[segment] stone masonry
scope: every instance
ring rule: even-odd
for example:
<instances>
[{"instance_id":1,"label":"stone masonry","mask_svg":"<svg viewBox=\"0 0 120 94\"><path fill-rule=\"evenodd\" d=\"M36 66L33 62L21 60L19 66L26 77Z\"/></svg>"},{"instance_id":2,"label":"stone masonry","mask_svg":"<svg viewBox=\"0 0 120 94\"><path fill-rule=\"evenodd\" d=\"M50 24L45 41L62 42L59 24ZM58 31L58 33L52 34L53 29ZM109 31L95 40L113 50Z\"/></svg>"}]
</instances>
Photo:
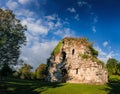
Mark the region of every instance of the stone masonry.
<instances>
[{"instance_id":1,"label":"stone masonry","mask_svg":"<svg viewBox=\"0 0 120 94\"><path fill-rule=\"evenodd\" d=\"M61 82L78 83L96 84L104 84L108 82L108 75L107 70L104 65L97 57L92 55L92 52L89 47L90 43L84 38L65 38L59 42L62 44L59 44L60 46L57 52L58 53L53 53L50 58L47 65L48 65L48 69L49 73L48 72L47 80L51 82Z\"/></svg>"}]
</instances>

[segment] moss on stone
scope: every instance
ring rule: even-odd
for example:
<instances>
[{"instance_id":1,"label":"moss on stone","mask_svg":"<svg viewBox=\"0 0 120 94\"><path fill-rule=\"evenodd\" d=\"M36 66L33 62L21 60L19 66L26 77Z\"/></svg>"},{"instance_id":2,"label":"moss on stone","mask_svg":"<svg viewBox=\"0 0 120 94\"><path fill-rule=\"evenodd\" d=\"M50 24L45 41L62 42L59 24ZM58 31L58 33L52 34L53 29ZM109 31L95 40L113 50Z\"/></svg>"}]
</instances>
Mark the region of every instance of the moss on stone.
<instances>
[{"instance_id":1,"label":"moss on stone","mask_svg":"<svg viewBox=\"0 0 120 94\"><path fill-rule=\"evenodd\" d=\"M60 50L62 46L62 40L61 40L54 49L52 53L52 55L56 56L60 51Z\"/></svg>"},{"instance_id":2,"label":"moss on stone","mask_svg":"<svg viewBox=\"0 0 120 94\"><path fill-rule=\"evenodd\" d=\"M97 57L98 55L98 51L97 50L93 48L93 42L89 42L87 47L88 47L90 51L92 56Z\"/></svg>"},{"instance_id":3,"label":"moss on stone","mask_svg":"<svg viewBox=\"0 0 120 94\"><path fill-rule=\"evenodd\" d=\"M89 57L90 56L86 54L86 53L78 55L83 59L88 59Z\"/></svg>"}]
</instances>

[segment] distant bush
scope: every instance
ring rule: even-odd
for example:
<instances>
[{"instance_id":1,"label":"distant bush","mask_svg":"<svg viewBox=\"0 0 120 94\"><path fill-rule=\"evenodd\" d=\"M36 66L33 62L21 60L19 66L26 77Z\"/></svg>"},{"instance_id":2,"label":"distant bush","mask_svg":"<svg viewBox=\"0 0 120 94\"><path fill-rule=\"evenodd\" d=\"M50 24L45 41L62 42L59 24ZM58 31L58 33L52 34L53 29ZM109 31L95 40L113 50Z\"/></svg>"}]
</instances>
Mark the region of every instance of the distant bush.
<instances>
[{"instance_id":1,"label":"distant bush","mask_svg":"<svg viewBox=\"0 0 120 94\"><path fill-rule=\"evenodd\" d=\"M115 82L120 81L120 76L116 75L110 75L108 79L109 79L109 82Z\"/></svg>"}]
</instances>

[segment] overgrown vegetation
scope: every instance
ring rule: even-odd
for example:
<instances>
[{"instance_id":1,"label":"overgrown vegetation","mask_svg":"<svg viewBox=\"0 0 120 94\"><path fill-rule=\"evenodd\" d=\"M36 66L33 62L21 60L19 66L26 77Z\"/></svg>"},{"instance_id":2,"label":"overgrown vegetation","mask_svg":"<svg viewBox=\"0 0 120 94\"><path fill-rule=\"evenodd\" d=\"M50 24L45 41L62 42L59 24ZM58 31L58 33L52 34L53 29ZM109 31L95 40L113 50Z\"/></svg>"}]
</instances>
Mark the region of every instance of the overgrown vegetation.
<instances>
[{"instance_id":1,"label":"overgrown vegetation","mask_svg":"<svg viewBox=\"0 0 120 94\"><path fill-rule=\"evenodd\" d=\"M105 66L104 62L95 57L93 57L91 58L93 62L97 62L97 64L102 65L104 68Z\"/></svg>"},{"instance_id":2,"label":"overgrown vegetation","mask_svg":"<svg viewBox=\"0 0 120 94\"><path fill-rule=\"evenodd\" d=\"M93 43L89 43L88 48L90 49L91 53L91 54L93 57L97 57L98 55L98 51L93 48Z\"/></svg>"},{"instance_id":3,"label":"overgrown vegetation","mask_svg":"<svg viewBox=\"0 0 120 94\"><path fill-rule=\"evenodd\" d=\"M85 53L83 54L79 54L80 57L82 57L82 59L87 59L91 57Z\"/></svg>"},{"instance_id":4,"label":"overgrown vegetation","mask_svg":"<svg viewBox=\"0 0 120 94\"><path fill-rule=\"evenodd\" d=\"M89 54L83 53L85 54L79 54L79 55L82 59L86 59L91 58L92 61L97 63L98 64L103 66L104 68L105 66L105 64L100 60L96 57L88 55Z\"/></svg>"},{"instance_id":5,"label":"overgrown vegetation","mask_svg":"<svg viewBox=\"0 0 120 94\"><path fill-rule=\"evenodd\" d=\"M62 45L62 40L61 40L54 49L52 53L52 55L56 56L60 51L60 49Z\"/></svg>"},{"instance_id":6,"label":"overgrown vegetation","mask_svg":"<svg viewBox=\"0 0 120 94\"><path fill-rule=\"evenodd\" d=\"M86 38L73 38L67 37L62 40L66 42L69 44L74 44L74 41L76 41L76 45L82 44L83 45L88 45L89 43L88 44L88 39Z\"/></svg>"}]
</instances>

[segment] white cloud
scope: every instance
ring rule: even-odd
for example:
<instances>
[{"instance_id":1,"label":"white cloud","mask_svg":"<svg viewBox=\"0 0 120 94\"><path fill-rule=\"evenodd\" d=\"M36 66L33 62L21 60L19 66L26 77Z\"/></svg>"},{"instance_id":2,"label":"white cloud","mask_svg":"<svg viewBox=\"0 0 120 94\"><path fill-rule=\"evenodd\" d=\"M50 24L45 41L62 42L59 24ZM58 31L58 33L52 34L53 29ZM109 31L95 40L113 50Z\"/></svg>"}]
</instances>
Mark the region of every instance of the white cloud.
<instances>
[{"instance_id":1,"label":"white cloud","mask_svg":"<svg viewBox=\"0 0 120 94\"><path fill-rule=\"evenodd\" d=\"M22 20L22 24L25 25L27 25L28 31L27 33L26 31L27 41L27 46L25 46L22 50L21 58L25 59L27 63L28 62L31 65L35 67L39 65L41 63L46 63L47 58L49 58L50 54L57 43L58 42L57 40L47 41L50 39L44 39L44 38L48 33L49 32L58 36L62 38L68 36L72 36L74 35L72 30L70 28L66 28L64 25L66 24L66 22L62 20L58 17L59 16L54 14L52 15L44 16L43 20L42 18L40 18L38 19L30 17L27 17ZM41 36L44 35L44 37ZM53 38L54 40L54 35ZM51 29L51 32L50 31Z\"/></svg>"},{"instance_id":2,"label":"white cloud","mask_svg":"<svg viewBox=\"0 0 120 94\"><path fill-rule=\"evenodd\" d=\"M32 0L19 0L17 1L21 4L26 4Z\"/></svg>"},{"instance_id":3,"label":"white cloud","mask_svg":"<svg viewBox=\"0 0 120 94\"><path fill-rule=\"evenodd\" d=\"M49 15L45 16L46 23L44 24L47 24L49 29L51 30L56 29L62 26L62 24L61 19L57 16L59 15L54 14L53 15Z\"/></svg>"},{"instance_id":4,"label":"white cloud","mask_svg":"<svg viewBox=\"0 0 120 94\"><path fill-rule=\"evenodd\" d=\"M94 26L93 25L92 30L95 34L96 30L96 27Z\"/></svg>"},{"instance_id":5,"label":"white cloud","mask_svg":"<svg viewBox=\"0 0 120 94\"><path fill-rule=\"evenodd\" d=\"M62 37L62 38L67 37L75 36L75 35L71 29L69 28L62 28L64 29L60 29L55 32L54 33L54 34Z\"/></svg>"},{"instance_id":6,"label":"white cloud","mask_svg":"<svg viewBox=\"0 0 120 94\"><path fill-rule=\"evenodd\" d=\"M100 47L96 46L95 48L98 52L99 53L98 58L106 63L109 58L112 58L118 55L119 54L114 53L114 51L112 51L108 53L104 52Z\"/></svg>"},{"instance_id":7,"label":"white cloud","mask_svg":"<svg viewBox=\"0 0 120 94\"><path fill-rule=\"evenodd\" d=\"M32 46L32 47L27 48L29 47L25 47L22 49L22 53L20 58L21 58L34 67L34 70L39 64L43 63L46 63L47 59L48 58L49 58L51 53L53 49L56 45L56 44L59 42L55 40L53 41L46 41L41 43L38 41L35 42L33 39L34 43Z\"/></svg>"},{"instance_id":8,"label":"white cloud","mask_svg":"<svg viewBox=\"0 0 120 94\"><path fill-rule=\"evenodd\" d=\"M108 44L108 42L106 40L104 43L103 41L103 45L105 48Z\"/></svg>"},{"instance_id":9,"label":"white cloud","mask_svg":"<svg viewBox=\"0 0 120 94\"><path fill-rule=\"evenodd\" d=\"M89 8L91 8L91 5L84 1L81 1L77 2L78 6L81 7L84 5L85 5Z\"/></svg>"},{"instance_id":10,"label":"white cloud","mask_svg":"<svg viewBox=\"0 0 120 94\"><path fill-rule=\"evenodd\" d=\"M14 10L19 6L17 2L11 0L8 0L7 4L6 2L6 5L9 9Z\"/></svg>"},{"instance_id":11,"label":"white cloud","mask_svg":"<svg viewBox=\"0 0 120 94\"><path fill-rule=\"evenodd\" d=\"M95 15L94 20L93 18L93 22L95 25L98 21L98 16Z\"/></svg>"},{"instance_id":12,"label":"white cloud","mask_svg":"<svg viewBox=\"0 0 120 94\"><path fill-rule=\"evenodd\" d=\"M84 1L80 1L76 3L80 6L80 7L88 3Z\"/></svg>"},{"instance_id":13,"label":"white cloud","mask_svg":"<svg viewBox=\"0 0 120 94\"><path fill-rule=\"evenodd\" d=\"M67 10L72 13L76 13L76 12L75 8L68 8Z\"/></svg>"},{"instance_id":14,"label":"white cloud","mask_svg":"<svg viewBox=\"0 0 120 94\"><path fill-rule=\"evenodd\" d=\"M80 20L79 15L80 14L76 14L74 18L75 20L79 21Z\"/></svg>"},{"instance_id":15,"label":"white cloud","mask_svg":"<svg viewBox=\"0 0 120 94\"><path fill-rule=\"evenodd\" d=\"M44 17L48 20L55 20L56 19L56 15L49 15Z\"/></svg>"},{"instance_id":16,"label":"white cloud","mask_svg":"<svg viewBox=\"0 0 120 94\"><path fill-rule=\"evenodd\" d=\"M27 25L28 31L32 31L30 32L34 35L43 34L47 34L49 30L48 29L47 27L43 25L40 19L37 20L33 18L26 18L28 19L23 19L22 22L23 25Z\"/></svg>"},{"instance_id":17,"label":"white cloud","mask_svg":"<svg viewBox=\"0 0 120 94\"><path fill-rule=\"evenodd\" d=\"M64 27L64 24L66 24L66 22L61 20L58 16L58 15L53 14L53 15L44 16L43 20L42 18L37 19L32 17L29 17L29 16L23 19L22 22L23 25L27 25L28 31L27 33L26 31L27 41L27 46L25 46L22 50L21 58L25 59L30 65L34 66L34 68L38 66L41 63L46 63L47 58L49 58L50 54L55 46L58 42L59 41L55 40L50 41L49 39L43 39L45 38L41 36L43 35L46 36L51 29L52 32L51 33L56 35L62 38L68 36L72 36L74 35L72 30L69 28ZM53 38L54 39L54 35Z\"/></svg>"},{"instance_id":18,"label":"white cloud","mask_svg":"<svg viewBox=\"0 0 120 94\"><path fill-rule=\"evenodd\" d=\"M15 11L15 14L18 16L23 16L24 13L24 16L28 17L32 17L34 14L35 13L27 9L22 9L20 10Z\"/></svg>"},{"instance_id":19,"label":"white cloud","mask_svg":"<svg viewBox=\"0 0 120 94\"><path fill-rule=\"evenodd\" d=\"M72 36L74 35L73 32L68 26L69 23L67 21L63 20L56 14L44 16L42 14L42 18L40 15L38 20L37 16L38 16L35 12L31 11L28 9L22 9L20 5L18 4L26 4L32 1L30 0L19 0L18 2L14 2L11 0L9 0L6 5L9 7L13 10L16 16L16 17L20 19L22 24L25 25L27 25L27 31L25 33L27 40L27 45L25 47L21 48L22 51L20 57L21 58L27 62L35 68L36 67L41 63L46 63L47 58L49 58L51 52L58 42L59 41L55 39L57 35L57 37L62 38L66 36ZM71 8L71 12L75 13L77 11L73 8ZM54 36L50 36L50 38L48 38L47 34L50 33L52 35L56 35Z\"/></svg>"}]
</instances>

